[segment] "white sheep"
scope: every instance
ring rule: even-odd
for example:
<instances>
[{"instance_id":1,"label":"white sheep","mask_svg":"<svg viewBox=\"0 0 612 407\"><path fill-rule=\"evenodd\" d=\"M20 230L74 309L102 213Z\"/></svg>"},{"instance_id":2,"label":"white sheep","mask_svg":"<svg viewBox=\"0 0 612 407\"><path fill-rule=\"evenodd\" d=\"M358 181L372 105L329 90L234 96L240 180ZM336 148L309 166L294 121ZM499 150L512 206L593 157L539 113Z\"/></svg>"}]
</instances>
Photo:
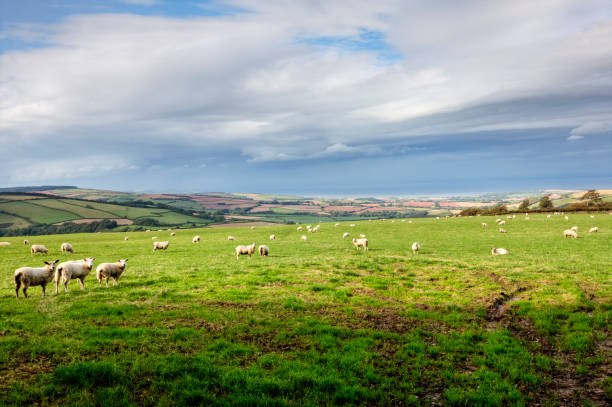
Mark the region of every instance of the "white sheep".
<instances>
[{"instance_id":1,"label":"white sheep","mask_svg":"<svg viewBox=\"0 0 612 407\"><path fill-rule=\"evenodd\" d=\"M402 219L401 222L406 222L406 219Z\"/></svg>"},{"instance_id":2,"label":"white sheep","mask_svg":"<svg viewBox=\"0 0 612 407\"><path fill-rule=\"evenodd\" d=\"M250 229L253 230L255 229L255 226L251 226Z\"/></svg>"},{"instance_id":3,"label":"white sheep","mask_svg":"<svg viewBox=\"0 0 612 407\"><path fill-rule=\"evenodd\" d=\"M417 242L413 242L411 248L413 252L413 254L418 254L418 253L420 249L420 244Z\"/></svg>"},{"instance_id":4,"label":"white sheep","mask_svg":"<svg viewBox=\"0 0 612 407\"><path fill-rule=\"evenodd\" d=\"M26 239L25 241L24 239L24 245L30 245L30 241Z\"/></svg>"},{"instance_id":5,"label":"white sheep","mask_svg":"<svg viewBox=\"0 0 612 407\"><path fill-rule=\"evenodd\" d=\"M68 285L71 279L74 278L78 279L82 290L84 290L84 278L91 272L95 258L83 258L85 259L63 262L58 265L55 271L55 277L56 295L59 291L60 278L62 280L65 288L65 292L68 292Z\"/></svg>"},{"instance_id":6,"label":"white sheep","mask_svg":"<svg viewBox=\"0 0 612 407\"><path fill-rule=\"evenodd\" d=\"M165 251L169 246L169 241L164 241L166 242L154 242L153 245L153 250L154 254L157 250L161 250Z\"/></svg>"},{"instance_id":7,"label":"white sheep","mask_svg":"<svg viewBox=\"0 0 612 407\"><path fill-rule=\"evenodd\" d=\"M509 254L509 251L507 249L501 248L491 248L491 252L493 256L498 255L505 255Z\"/></svg>"},{"instance_id":8,"label":"white sheep","mask_svg":"<svg viewBox=\"0 0 612 407\"><path fill-rule=\"evenodd\" d=\"M303 235L301 236L301 240L306 241L307 241L307 236Z\"/></svg>"},{"instance_id":9,"label":"white sheep","mask_svg":"<svg viewBox=\"0 0 612 407\"><path fill-rule=\"evenodd\" d=\"M247 246L243 245L236 246L235 251L237 260L238 258L239 260L240 255L247 254L250 258L251 256L255 250L255 243L251 243L253 244Z\"/></svg>"},{"instance_id":10,"label":"white sheep","mask_svg":"<svg viewBox=\"0 0 612 407\"><path fill-rule=\"evenodd\" d=\"M346 231L343 235L343 239L348 237L351 235L347 232Z\"/></svg>"},{"instance_id":11,"label":"white sheep","mask_svg":"<svg viewBox=\"0 0 612 407\"><path fill-rule=\"evenodd\" d=\"M590 218L593 219L594 217L594 215L590 215Z\"/></svg>"},{"instance_id":12,"label":"white sheep","mask_svg":"<svg viewBox=\"0 0 612 407\"><path fill-rule=\"evenodd\" d=\"M230 235L227 237L228 242L229 241L235 241L235 237Z\"/></svg>"},{"instance_id":13,"label":"white sheep","mask_svg":"<svg viewBox=\"0 0 612 407\"><path fill-rule=\"evenodd\" d=\"M352 241L356 249L359 250L360 247L363 247L365 252L366 251L368 250L368 239L362 238L359 239L353 238Z\"/></svg>"},{"instance_id":14,"label":"white sheep","mask_svg":"<svg viewBox=\"0 0 612 407\"><path fill-rule=\"evenodd\" d=\"M170 236L174 236L177 234L175 232L171 232L170 235Z\"/></svg>"},{"instance_id":15,"label":"white sheep","mask_svg":"<svg viewBox=\"0 0 612 407\"><path fill-rule=\"evenodd\" d=\"M502 226L506 225L506 222L502 220L503 221L498 222L499 227L500 226Z\"/></svg>"},{"instance_id":16,"label":"white sheep","mask_svg":"<svg viewBox=\"0 0 612 407\"><path fill-rule=\"evenodd\" d=\"M355 224L351 224L348 226L352 227L355 227Z\"/></svg>"},{"instance_id":17,"label":"white sheep","mask_svg":"<svg viewBox=\"0 0 612 407\"><path fill-rule=\"evenodd\" d=\"M48 249L43 245L36 245L36 244L31 246L31 255L33 255L36 253L41 253L48 254Z\"/></svg>"},{"instance_id":18,"label":"white sheep","mask_svg":"<svg viewBox=\"0 0 612 407\"><path fill-rule=\"evenodd\" d=\"M503 228L499 228L499 232L502 233L507 233L507 231Z\"/></svg>"},{"instance_id":19,"label":"white sheep","mask_svg":"<svg viewBox=\"0 0 612 407\"><path fill-rule=\"evenodd\" d=\"M96 276L100 286L102 285L102 279L105 279L106 287L108 289L108 284L109 278L113 278L115 287L118 283L118 280L125 269L128 260L127 258L123 260L117 260L117 262L111 263L101 263L96 269Z\"/></svg>"},{"instance_id":20,"label":"white sheep","mask_svg":"<svg viewBox=\"0 0 612 407\"><path fill-rule=\"evenodd\" d=\"M572 230L576 232L578 232L578 228L579 230L578 226L574 226L569 229Z\"/></svg>"},{"instance_id":21,"label":"white sheep","mask_svg":"<svg viewBox=\"0 0 612 407\"><path fill-rule=\"evenodd\" d=\"M549 214L545 217L548 219L550 219L552 215Z\"/></svg>"},{"instance_id":22,"label":"white sheep","mask_svg":"<svg viewBox=\"0 0 612 407\"><path fill-rule=\"evenodd\" d=\"M56 265L59 260L56 260L52 262L45 261L45 266L41 268L22 267L15 270L14 274L14 278L16 297L18 298L19 289L23 285L23 294L27 299L27 289L31 286L41 285L43 296L45 296L46 285L52 281Z\"/></svg>"},{"instance_id":23,"label":"white sheep","mask_svg":"<svg viewBox=\"0 0 612 407\"><path fill-rule=\"evenodd\" d=\"M362 238L366 238L367 236L364 234L363 234L358 235Z\"/></svg>"},{"instance_id":24,"label":"white sheep","mask_svg":"<svg viewBox=\"0 0 612 407\"><path fill-rule=\"evenodd\" d=\"M598 231L598 227L591 227L593 228L589 229L589 233L599 232Z\"/></svg>"},{"instance_id":25,"label":"white sheep","mask_svg":"<svg viewBox=\"0 0 612 407\"><path fill-rule=\"evenodd\" d=\"M269 254L269 247L265 245L260 245L258 248L259 255L267 257Z\"/></svg>"},{"instance_id":26,"label":"white sheep","mask_svg":"<svg viewBox=\"0 0 612 407\"><path fill-rule=\"evenodd\" d=\"M145 232L152 232L150 231L152 230L149 229L145 230Z\"/></svg>"},{"instance_id":27,"label":"white sheep","mask_svg":"<svg viewBox=\"0 0 612 407\"><path fill-rule=\"evenodd\" d=\"M487 223L483 222L482 225L483 228L487 228L488 227Z\"/></svg>"},{"instance_id":28,"label":"white sheep","mask_svg":"<svg viewBox=\"0 0 612 407\"><path fill-rule=\"evenodd\" d=\"M151 239L154 240L159 238L157 236L153 236Z\"/></svg>"},{"instance_id":29,"label":"white sheep","mask_svg":"<svg viewBox=\"0 0 612 407\"><path fill-rule=\"evenodd\" d=\"M335 223L334 227L338 227L340 224L339 223Z\"/></svg>"},{"instance_id":30,"label":"white sheep","mask_svg":"<svg viewBox=\"0 0 612 407\"><path fill-rule=\"evenodd\" d=\"M523 219L528 220L529 220L531 219L527 216Z\"/></svg>"},{"instance_id":31,"label":"white sheep","mask_svg":"<svg viewBox=\"0 0 612 407\"><path fill-rule=\"evenodd\" d=\"M575 239L578 238L577 232L573 230L569 229L563 232L564 236L564 238L571 237Z\"/></svg>"},{"instance_id":32,"label":"white sheep","mask_svg":"<svg viewBox=\"0 0 612 407\"><path fill-rule=\"evenodd\" d=\"M126 241L130 240L129 239L128 236L125 236L124 239Z\"/></svg>"},{"instance_id":33,"label":"white sheep","mask_svg":"<svg viewBox=\"0 0 612 407\"><path fill-rule=\"evenodd\" d=\"M503 219L499 218L494 221L497 223L498 223L502 221L502 220Z\"/></svg>"},{"instance_id":34,"label":"white sheep","mask_svg":"<svg viewBox=\"0 0 612 407\"><path fill-rule=\"evenodd\" d=\"M60 248L62 253L74 253L73 246L69 243L62 243L61 248Z\"/></svg>"},{"instance_id":35,"label":"white sheep","mask_svg":"<svg viewBox=\"0 0 612 407\"><path fill-rule=\"evenodd\" d=\"M303 229L300 225L298 228L297 226L297 231L302 231Z\"/></svg>"},{"instance_id":36,"label":"white sheep","mask_svg":"<svg viewBox=\"0 0 612 407\"><path fill-rule=\"evenodd\" d=\"M201 236L197 235L192 238L192 243L199 243L201 238L199 237Z\"/></svg>"},{"instance_id":37,"label":"white sheep","mask_svg":"<svg viewBox=\"0 0 612 407\"><path fill-rule=\"evenodd\" d=\"M0 246L9 246L12 244L9 242L0 242Z\"/></svg>"},{"instance_id":38,"label":"white sheep","mask_svg":"<svg viewBox=\"0 0 612 407\"><path fill-rule=\"evenodd\" d=\"M270 235L269 238L271 240L275 240L276 238L276 236L274 235Z\"/></svg>"},{"instance_id":39,"label":"white sheep","mask_svg":"<svg viewBox=\"0 0 612 407\"><path fill-rule=\"evenodd\" d=\"M564 217L565 220L569 220L569 218L567 215L565 216Z\"/></svg>"},{"instance_id":40,"label":"white sheep","mask_svg":"<svg viewBox=\"0 0 612 407\"><path fill-rule=\"evenodd\" d=\"M507 218L508 219L512 219L512 216L508 215Z\"/></svg>"}]
</instances>

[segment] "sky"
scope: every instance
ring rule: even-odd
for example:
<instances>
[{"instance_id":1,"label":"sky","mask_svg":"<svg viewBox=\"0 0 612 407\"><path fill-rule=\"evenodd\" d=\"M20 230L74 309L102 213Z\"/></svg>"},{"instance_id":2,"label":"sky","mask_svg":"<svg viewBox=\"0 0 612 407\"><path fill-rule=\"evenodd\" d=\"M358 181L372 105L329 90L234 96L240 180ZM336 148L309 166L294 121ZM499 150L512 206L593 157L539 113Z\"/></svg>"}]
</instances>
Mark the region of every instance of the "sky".
<instances>
[{"instance_id":1,"label":"sky","mask_svg":"<svg viewBox=\"0 0 612 407\"><path fill-rule=\"evenodd\" d=\"M369 196L548 189L612 188L612 2L605 0L422 1L246 0L87 0L0 0L0 187L32 185L65 185L139 192L253 192L302 195Z\"/></svg>"}]
</instances>

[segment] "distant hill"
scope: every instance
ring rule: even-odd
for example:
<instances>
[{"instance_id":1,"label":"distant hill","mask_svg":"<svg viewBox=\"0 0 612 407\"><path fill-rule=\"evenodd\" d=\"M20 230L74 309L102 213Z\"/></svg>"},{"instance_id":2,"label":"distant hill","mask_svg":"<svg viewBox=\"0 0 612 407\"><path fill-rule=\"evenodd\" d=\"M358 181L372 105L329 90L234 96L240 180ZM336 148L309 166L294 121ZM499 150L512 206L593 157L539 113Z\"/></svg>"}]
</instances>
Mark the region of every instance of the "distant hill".
<instances>
[{"instance_id":1,"label":"distant hill","mask_svg":"<svg viewBox=\"0 0 612 407\"><path fill-rule=\"evenodd\" d=\"M0 188L0 192L27 192L40 191L55 190L62 189L60 190L74 189L78 188L75 186L26 186L22 187L18 187Z\"/></svg>"}]
</instances>

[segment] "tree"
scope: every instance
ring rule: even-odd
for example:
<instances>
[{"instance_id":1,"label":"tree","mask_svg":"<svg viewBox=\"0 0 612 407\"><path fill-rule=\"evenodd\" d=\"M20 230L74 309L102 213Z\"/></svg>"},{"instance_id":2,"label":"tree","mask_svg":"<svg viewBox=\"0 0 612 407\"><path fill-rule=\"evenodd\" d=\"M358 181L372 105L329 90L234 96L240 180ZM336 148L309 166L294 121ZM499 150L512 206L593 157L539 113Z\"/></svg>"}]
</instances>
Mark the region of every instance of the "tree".
<instances>
[{"instance_id":1,"label":"tree","mask_svg":"<svg viewBox=\"0 0 612 407\"><path fill-rule=\"evenodd\" d=\"M587 202L586 201L587 206L597 206L602 204L603 200L600 194L600 193L593 189L588 191L582 196L582 200L586 200Z\"/></svg>"},{"instance_id":2,"label":"tree","mask_svg":"<svg viewBox=\"0 0 612 407\"><path fill-rule=\"evenodd\" d=\"M553 208L553 203L551 199L550 200L550 195L545 195L541 197L539 201L539 205L540 209L548 209Z\"/></svg>"},{"instance_id":3,"label":"tree","mask_svg":"<svg viewBox=\"0 0 612 407\"><path fill-rule=\"evenodd\" d=\"M529 199L527 198L525 198L521 203L518 208L520 210L524 210L528 209L531 203Z\"/></svg>"}]
</instances>

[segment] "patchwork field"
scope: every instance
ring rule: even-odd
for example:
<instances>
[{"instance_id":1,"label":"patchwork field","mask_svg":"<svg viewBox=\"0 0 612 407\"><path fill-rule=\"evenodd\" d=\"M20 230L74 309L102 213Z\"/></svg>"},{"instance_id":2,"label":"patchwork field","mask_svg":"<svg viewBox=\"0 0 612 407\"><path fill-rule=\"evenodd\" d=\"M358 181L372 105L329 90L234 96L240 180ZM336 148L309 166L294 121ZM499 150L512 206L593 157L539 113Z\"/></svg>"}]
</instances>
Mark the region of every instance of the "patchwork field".
<instances>
[{"instance_id":1,"label":"patchwork field","mask_svg":"<svg viewBox=\"0 0 612 407\"><path fill-rule=\"evenodd\" d=\"M537 215L507 220L507 234L499 234L492 217L371 221L321 225L319 233L296 232L296 226L278 225L254 228L206 229L154 232L162 240L171 240L167 252L152 253L152 233L114 233L31 237L32 243L47 245L51 255L32 257L20 238L2 238L13 244L0 247L0 404L81 405L462 405L572 405L608 405L612 400L611 358L612 286L612 215L596 214L564 217ZM28 299L14 297L13 270L20 266L41 266L43 260L79 258L93 256L96 264L130 258L118 286L98 287L94 272L86 278L83 292L73 280L69 292L56 295L50 285L44 298L39 287L31 287ZM270 257L234 258L234 246L254 242L270 246ZM357 251L343 233L368 235L369 252ZM73 243L75 255L60 255L58 246L65 241ZM579 225L579 239L564 239L562 231ZM490 247L505 247L510 255L491 256ZM409 251L413 240L421 243L419 255ZM190 243L194 234L201 235L201 244ZM599 233L586 233L591 226L599 226ZM231 232L237 242L225 239Z\"/></svg>"}]
</instances>

